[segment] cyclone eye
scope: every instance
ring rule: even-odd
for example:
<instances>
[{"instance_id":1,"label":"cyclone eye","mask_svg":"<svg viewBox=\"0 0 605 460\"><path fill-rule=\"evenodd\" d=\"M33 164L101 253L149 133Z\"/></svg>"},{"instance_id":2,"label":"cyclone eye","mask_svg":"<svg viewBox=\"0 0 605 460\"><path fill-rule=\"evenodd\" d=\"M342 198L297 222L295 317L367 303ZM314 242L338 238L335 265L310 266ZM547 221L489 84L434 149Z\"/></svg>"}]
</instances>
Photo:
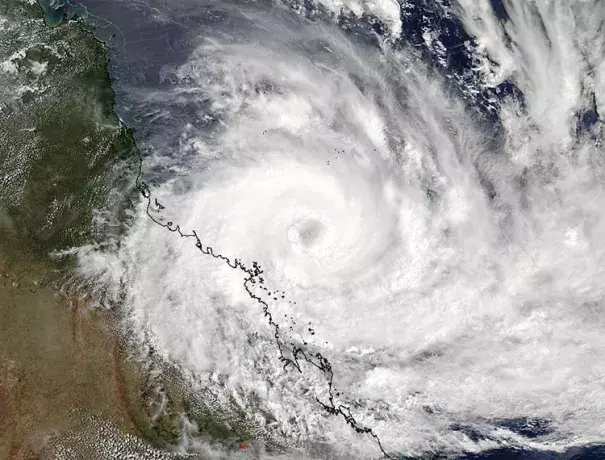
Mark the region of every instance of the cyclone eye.
<instances>
[{"instance_id":1,"label":"cyclone eye","mask_svg":"<svg viewBox=\"0 0 605 460\"><path fill-rule=\"evenodd\" d=\"M325 225L320 221L313 218L309 218L298 222L289 228L289 239L293 244L309 248L315 245L321 238L325 231Z\"/></svg>"},{"instance_id":2,"label":"cyclone eye","mask_svg":"<svg viewBox=\"0 0 605 460\"><path fill-rule=\"evenodd\" d=\"M306 246L311 246L320 238L323 233L325 229L324 225L320 222L316 220L309 220L304 222L299 226L298 230L301 243Z\"/></svg>"}]
</instances>

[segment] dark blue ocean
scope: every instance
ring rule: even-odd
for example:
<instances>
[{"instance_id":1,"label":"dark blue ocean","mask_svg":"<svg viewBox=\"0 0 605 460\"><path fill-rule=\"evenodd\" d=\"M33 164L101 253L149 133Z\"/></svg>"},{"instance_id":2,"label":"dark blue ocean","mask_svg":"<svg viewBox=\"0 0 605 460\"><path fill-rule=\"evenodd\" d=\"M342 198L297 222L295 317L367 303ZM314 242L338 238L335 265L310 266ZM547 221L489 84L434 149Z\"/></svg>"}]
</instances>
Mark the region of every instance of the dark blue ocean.
<instances>
[{"instance_id":1,"label":"dark blue ocean","mask_svg":"<svg viewBox=\"0 0 605 460\"><path fill-rule=\"evenodd\" d=\"M55 26L63 20L81 18L84 25L109 46L109 70L116 96L115 110L124 123L133 129L138 144L143 146L143 163L150 156L154 140L161 139L163 146L178 145L181 131L185 123L189 122L199 108L199 102L173 104L169 101L149 98L149 94L160 93L170 86L170 78L161 72L167 67L177 67L184 64L196 46L196 38L206 30L222 28L236 34L245 32L245 25L237 18L229 17L212 3L170 1L77 0L58 2L39 1L50 25ZM477 84L480 78L473 54L476 46L475 39L465 28L457 16L451 13L454 1L412 0L401 4L401 35L392 43L393 49L409 47L415 50L417 58L426 63L432 72L445 76L451 87L476 115L476 120L492 132L492 142L497 143L502 129L498 102L514 97L522 107L525 95L512 82L506 81L493 87ZM429 451L417 459L500 460L605 460L605 445L589 445L570 448L563 452L544 450L527 450L521 446L504 446L480 452L457 455ZM385 33L385 24L370 15L359 17L341 17L338 24L356 41L378 48L378 42ZM483 420L490 425L507 429L524 440L537 442L553 433L552 420L535 419ZM602 121L595 106L589 104L577 112L577 130L580 136ZM472 428L460 424L450 426L452 431L463 433L473 442L487 441L500 442ZM312 21L327 20L312 2L296 2L297 11ZM507 1L491 0L492 9L501 22L508 21ZM154 165L147 170L148 180L161 182L165 176L160 167ZM442 44L447 52L436 55L435 48L427 45L427 30ZM260 0L254 5L270 10L271 2ZM170 116L159 116L166 111Z\"/></svg>"}]
</instances>

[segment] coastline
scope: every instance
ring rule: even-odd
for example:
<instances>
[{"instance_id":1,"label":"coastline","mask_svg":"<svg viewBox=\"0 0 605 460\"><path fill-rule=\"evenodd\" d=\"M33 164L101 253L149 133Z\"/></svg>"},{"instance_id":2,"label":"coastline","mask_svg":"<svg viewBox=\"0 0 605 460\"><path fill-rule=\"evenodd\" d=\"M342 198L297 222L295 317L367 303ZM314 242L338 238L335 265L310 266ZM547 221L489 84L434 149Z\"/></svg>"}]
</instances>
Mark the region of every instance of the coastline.
<instances>
[{"instance_id":1,"label":"coastline","mask_svg":"<svg viewBox=\"0 0 605 460\"><path fill-rule=\"evenodd\" d=\"M177 449L187 423L193 436L200 435L223 448L239 450L240 443L250 441L251 433L231 418L222 416L182 385L178 372L165 371L160 378L150 378L150 363L135 358L119 310L102 308L85 291L68 287L75 261L69 258L60 261L49 254L67 248L120 236L132 205L139 196L136 187L137 167L141 159L131 130L116 113L116 97L109 71L109 46L72 13L63 7L58 15L49 14L47 1L17 3L22 10L14 14L39 34L37 45L17 41L15 47L25 50L15 62L15 85L30 79L42 89L6 105L8 116L0 125L0 132L11 133L8 143L16 152L0 152L0 169L19 155L29 162L17 187L0 189L0 193L11 198L6 206L0 206L0 297L8 300L0 305L0 397L0 457L12 459L57 458L57 447L66 444L87 457L97 448L85 445L89 430L85 424L107 423L113 427L117 439L133 436L160 458L179 458L168 451ZM97 209L109 210L101 224L95 223ZM32 76L28 68L40 64L46 72ZM56 57L51 47L63 50ZM182 418L187 413L194 423ZM0 15L12 12L0 8Z\"/></svg>"},{"instance_id":2,"label":"coastline","mask_svg":"<svg viewBox=\"0 0 605 460\"><path fill-rule=\"evenodd\" d=\"M66 292L61 289L73 266L73 262L56 260L50 255L53 251L106 236L105 228L93 229L96 208L129 189L133 144L127 130L113 113L114 100L108 73L106 47L75 23L47 16L44 25L41 5L29 2L0 4L0 14L13 21L3 40L4 59L2 78L14 99L0 98L1 113L0 132L7 140L0 152L0 172L4 178L0 185L3 203L0 207L0 382L0 457L9 459L46 458L45 446L81 424L74 416L74 411L108 420L126 434L149 437L149 409L144 389L148 382L143 368L126 355L117 312L97 308L79 292ZM112 210L114 219L128 207L125 200ZM115 169L121 170L122 176L115 176Z\"/></svg>"}]
</instances>

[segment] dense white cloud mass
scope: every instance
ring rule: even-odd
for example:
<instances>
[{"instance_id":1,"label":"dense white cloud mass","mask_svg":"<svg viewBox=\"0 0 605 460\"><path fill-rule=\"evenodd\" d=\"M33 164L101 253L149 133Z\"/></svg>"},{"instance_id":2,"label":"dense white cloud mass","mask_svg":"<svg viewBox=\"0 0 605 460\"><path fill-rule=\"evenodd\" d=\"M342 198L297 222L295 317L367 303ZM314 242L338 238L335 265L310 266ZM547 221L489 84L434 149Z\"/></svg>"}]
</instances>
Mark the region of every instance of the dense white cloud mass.
<instances>
[{"instance_id":1,"label":"dense white cloud mass","mask_svg":"<svg viewBox=\"0 0 605 460\"><path fill-rule=\"evenodd\" d=\"M387 27L388 33L395 36L401 33L401 28L400 5L396 0L372 0L368 1L348 0L318 0L317 3L321 5L331 12L336 15L351 13L358 18L365 15L373 17L381 22Z\"/></svg>"},{"instance_id":2,"label":"dense white cloud mass","mask_svg":"<svg viewBox=\"0 0 605 460\"><path fill-rule=\"evenodd\" d=\"M151 193L166 209L151 208L153 217L178 224L184 232L195 231L203 244L228 257L261 264L270 294L256 290L281 326L282 339L327 357L334 368L335 403L348 405L359 424L373 428L387 452L416 453L435 450L483 450L497 444L557 448L570 444L605 439L605 283L604 166L600 122L578 129L584 112L605 113L604 4L597 1L504 1L508 17L497 20L489 1L461 0L454 11L476 41L477 90L508 81L524 94L498 101L499 119L490 125L468 108L468 101L406 46L372 45L348 35L332 23L305 21L282 7L257 12L254 6L222 7L226 15L239 15L240 33L215 27L200 32L187 62L161 71L166 86L147 96L146 103L163 104L166 112L187 106L176 144L163 145L160 136L150 138L144 170L164 178ZM133 328L170 360L176 361L226 398L233 397L263 424L260 409L272 416L265 429L303 451L311 443L326 443L346 458L372 458L381 454L373 437L356 433L339 417L329 416L315 400L327 401L327 375L304 363L302 373L282 369L273 335L260 306L244 289L245 274L197 251L194 238L183 238L152 223L141 204L139 215L117 254L81 251L82 271L110 283L114 272ZM489 422L523 418L550 420L552 432L531 440ZM398 9L378 2L341 5L354 12L363 10L398 24ZM453 425L471 427L492 439L475 442Z\"/></svg>"}]
</instances>

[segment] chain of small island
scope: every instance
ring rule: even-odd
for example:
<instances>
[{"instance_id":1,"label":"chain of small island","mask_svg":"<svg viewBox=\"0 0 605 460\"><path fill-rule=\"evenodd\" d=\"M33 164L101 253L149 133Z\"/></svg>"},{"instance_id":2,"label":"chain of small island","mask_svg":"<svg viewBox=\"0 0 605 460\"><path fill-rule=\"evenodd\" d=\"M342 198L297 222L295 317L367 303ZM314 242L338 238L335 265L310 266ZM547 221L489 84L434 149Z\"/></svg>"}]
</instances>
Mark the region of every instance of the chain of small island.
<instances>
[{"instance_id":1,"label":"chain of small island","mask_svg":"<svg viewBox=\"0 0 605 460\"><path fill-rule=\"evenodd\" d=\"M374 438L384 458L396 460L393 456L386 452L378 436L372 428L360 425L351 413L350 408L342 404L336 404L334 400L335 387L333 383L334 373L331 362L319 352L312 354L307 353L304 349L292 342L290 344L292 348L292 358L287 357L284 353L285 346L280 333L280 325L274 318L270 310L269 303L257 295L252 290L251 285L257 285L269 295L273 293L264 285L265 281L263 276L264 272L255 260L250 268L237 258L232 259L220 253L216 253L212 247L202 243L195 230L190 233L183 232L178 224L171 222L164 223L152 215L151 209L153 205L160 211L165 208L156 198L152 198L151 191L147 183L143 181L143 156L134 143L139 162L136 186L146 202L146 214L154 223L184 238L194 238L196 248L203 254L222 261L231 268L243 272L245 276L243 285L249 297L261 305L264 316L274 331L274 337L279 353L279 359L283 364L283 368L286 372L290 366L294 368L300 373L304 373L301 367L301 360L308 363L316 368L326 376L329 397L327 404L316 397L316 400L329 415L342 416L347 424L356 432L362 434L367 434ZM285 292L281 292L280 297L285 299ZM309 331L314 334L313 329L309 327ZM336 392L337 396L341 393Z\"/></svg>"}]
</instances>

